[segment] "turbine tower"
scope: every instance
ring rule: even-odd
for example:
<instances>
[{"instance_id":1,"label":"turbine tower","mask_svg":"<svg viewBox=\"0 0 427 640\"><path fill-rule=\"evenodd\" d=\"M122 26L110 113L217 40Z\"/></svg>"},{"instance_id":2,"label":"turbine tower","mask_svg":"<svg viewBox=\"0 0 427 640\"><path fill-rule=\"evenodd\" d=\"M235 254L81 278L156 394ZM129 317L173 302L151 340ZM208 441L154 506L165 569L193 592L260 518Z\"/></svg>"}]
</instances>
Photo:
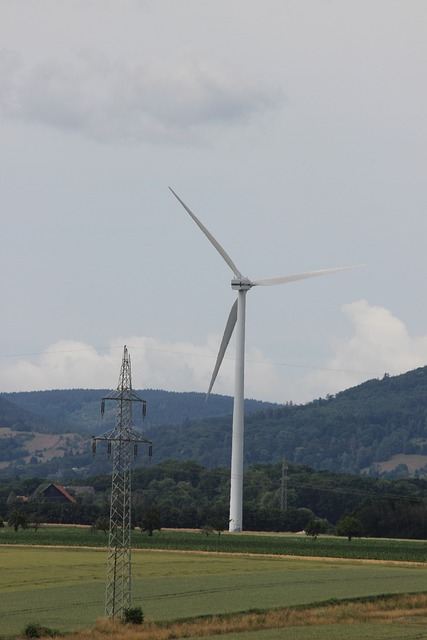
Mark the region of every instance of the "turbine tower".
<instances>
[{"instance_id":1,"label":"turbine tower","mask_svg":"<svg viewBox=\"0 0 427 640\"><path fill-rule=\"evenodd\" d=\"M234 397L232 434L230 504L229 531L238 532L242 530L243 471L244 412L244 366L246 295L251 288L258 285L263 286L278 285L356 268L364 265L345 267L332 268L289 275L266 279L251 280L244 276L224 249L197 217L169 186L170 190L229 266L235 276L231 281L231 288L237 292L237 298L232 307L227 322L207 394L208 398L212 389L234 329L236 325L236 347Z\"/></svg>"},{"instance_id":2,"label":"turbine tower","mask_svg":"<svg viewBox=\"0 0 427 640\"><path fill-rule=\"evenodd\" d=\"M112 488L111 493L107 575L105 609L106 616L110 618L123 618L124 613L131 605L131 478L132 457L136 457L139 443L149 444L149 457L152 453L152 443L144 438L132 427L132 402L142 402L142 418L146 413L146 402L132 391L130 355L125 345L117 390L101 399L101 415L104 416L105 401L112 400L116 402L116 421L113 429L92 439L92 450L95 455L97 441L106 441L108 456L113 452Z\"/></svg>"}]
</instances>

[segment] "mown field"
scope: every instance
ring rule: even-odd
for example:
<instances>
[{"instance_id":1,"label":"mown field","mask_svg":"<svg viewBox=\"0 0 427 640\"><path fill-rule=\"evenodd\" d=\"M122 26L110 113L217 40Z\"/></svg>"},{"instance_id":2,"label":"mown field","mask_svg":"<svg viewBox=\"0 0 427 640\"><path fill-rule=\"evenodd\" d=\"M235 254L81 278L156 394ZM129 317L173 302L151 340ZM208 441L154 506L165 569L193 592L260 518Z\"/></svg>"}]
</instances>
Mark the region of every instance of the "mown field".
<instances>
[{"instance_id":1,"label":"mown field","mask_svg":"<svg viewBox=\"0 0 427 640\"><path fill-rule=\"evenodd\" d=\"M170 621L204 615L229 614L256 609L266 609L308 605L332 600L337 601L386 594L400 594L426 591L427 586L425 565L389 561L380 563L349 560L254 555L249 553L207 553L136 548L133 552L133 604L142 606L147 619L155 621ZM105 548L90 548L82 543L78 548L48 547L47 539L49 527L36 532L21 532L45 543L40 546L0 545L0 636L19 634L28 622L36 622L63 632L93 627L97 619L103 615L106 555ZM81 541L87 536L99 544L105 534L92 534L87 531L81 534ZM16 533L6 529L0 536L5 540ZM170 535L156 535L154 539L171 541ZM262 539L267 546L271 536L254 536ZM77 532L73 529L69 533L68 541ZM302 539L314 546L322 540L316 542ZM145 541L149 538L139 533L140 539ZM221 536L218 541L226 540L229 536ZM266 636L266 638L298 636Z\"/></svg>"}]
</instances>

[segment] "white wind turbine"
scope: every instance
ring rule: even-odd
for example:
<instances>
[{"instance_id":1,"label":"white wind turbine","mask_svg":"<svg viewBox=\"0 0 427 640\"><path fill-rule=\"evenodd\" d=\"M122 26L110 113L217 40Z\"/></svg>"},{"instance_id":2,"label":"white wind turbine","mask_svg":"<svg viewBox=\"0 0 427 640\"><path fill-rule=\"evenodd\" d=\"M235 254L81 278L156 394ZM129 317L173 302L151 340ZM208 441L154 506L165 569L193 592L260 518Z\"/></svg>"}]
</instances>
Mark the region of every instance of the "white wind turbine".
<instances>
[{"instance_id":1,"label":"white wind turbine","mask_svg":"<svg viewBox=\"0 0 427 640\"><path fill-rule=\"evenodd\" d=\"M243 466L244 414L244 366L246 294L252 287L260 285L266 286L282 284L357 268L365 265L332 268L266 279L250 280L241 273L227 253L209 231L189 208L169 186L172 193L189 214L216 249L231 269L235 276L231 282L232 289L238 291L237 298L232 307L227 322L214 369L207 394L208 397L212 389L234 329L237 323L236 338L235 379L232 433L231 475L229 530L233 532L242 531Z\"/></svg>"}]
</instances>

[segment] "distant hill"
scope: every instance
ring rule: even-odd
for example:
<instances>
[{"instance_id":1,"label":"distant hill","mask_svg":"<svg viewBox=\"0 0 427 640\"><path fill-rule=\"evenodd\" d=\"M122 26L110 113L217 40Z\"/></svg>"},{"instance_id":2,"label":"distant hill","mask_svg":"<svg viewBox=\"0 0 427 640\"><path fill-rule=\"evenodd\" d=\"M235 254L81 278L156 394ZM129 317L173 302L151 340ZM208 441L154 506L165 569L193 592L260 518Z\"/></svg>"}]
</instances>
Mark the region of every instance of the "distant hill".
<instances>
[{"instance_id":1,"label":"distant hill","mask_svg":"<svg viewBox=\"0 0 427 640\"><path fill-rule=\"evenodd\" d=\"M250 400L246 401L245 444L245 463L286 461L336 472L365 473L376 475L383 473L390 477L411 475L427 476L427 366L398 376L372 380L337 394L302 405L277 405ZM99 416L100 400L107 390L71 390L2 394L0 406L0 427L10 427L13 405L19 410L15 422L21 430L20 462L15 464L10 457L11 468L25 474L65 474L74 467L76 474L87 475L111 469L102 455L92 460L89 450L90 435L102 433L114 424L113 405L102 423ZM155 461L167 459L195 460L207 467L230 466L232 397L213 395L206 404L204 394L145 390L137 393L147 400L148 412L143 431L146 436L153 440ZM30 454L29 447L22 442L24 422L33 431L64 434L65 441L58 444L60 450L57 460L51 450L49 459L43 455ZM22 465L22 457L28 463L29 455L33 461L32 469ZM71 438L72 433L80 433L81 439ZM11 470L0 468L2 476ZM8 463L3 457L3 468Z\"/></svg>"},{"instance_id":2,"label":"distant hill","mask_svg":"<svg viewBox=\"0 0 427 640\"><path fill-rule=\"evenodd\" d=\"M49 432L51 430L59 431L62 425L60 421L52 420L48 417L38 414L31 409L21 406L11 401L4 395L0 395L0 427L9 427L16 431L29 431L33 430Z\"/></svg>"},{"instance_id":3,"label":"distant hill","mask_svg":"<svg viewBox=\"0 0 427 640\"><path fill-rule=\"evenodd\" d=\"M427 470L427 366L396 377L385 376L382 380L371 380L333 396L316 400L304 405L288 405L265 409L247 416L245 424L245 463L257 462L275 462L283 459L299 464L305 464L315 469L327 469L331 471L358 473L362 471L375 475L381 471L381 463L399 455L396 465L401 474L419 469ZM207 466L229 465L231 441L230 419L221 417L176 426L148 430L148 435L152 437L162 458L195 459ZM386 470L392 474L395 468Z\"/></svg>"},{"instance_id":4,"label":"distant hill","mask_svg":"<svg viewBox=\"0 0 427 640\"><path fill-rule=\"evenodd\" d=\"M111 390L74 389L72 390L58 390L5 393L0 397L18 410L27 412L28 424L31 424L30 413L36 421L36 416L45 421L47 431L51 429L53 424L59 425L62 429L68 430L72 429L77 432L91 435L110 428L115 424L114 402L107 408L103 420L100 415L101 398L109 394ZM147 415L145 421L146 428L156 425L178 425L187 420L198 420L210 417L229 415L233 409L233 398L228 396L212 394L207 402L205 393L187 392L182 393L148 389L135 392L147 402ZM280 406L276 404L249 399L245 399L245 412L247 413ZM135 405L134 421L138 424L140 418ZM3 415L0 404L0 426L9 426L3 424ZM43 422L37 421L38 430Z\"/></svg>"},{"instance_id":5,"label":"distant hill","mask_svg":"<svg viewBox=\"0 0 427 640\"><path fill-rule=\"evenodd\" d=\"M42 475L66 475L74 468L76 475L109 471L111 466L105 455L93 459L91 453L91 436L111 429L115 422L115 402L108 403L103 419L100 415L101 398L111 390L90 390L76 389L9 393L0 395L0 478L18 473L25 476ZM136 392L147 401L147 415L143 425L137 405L134 412L134 424L145 431L151 428L183 424L213 416L229 415L232 411L233 401L231 397L212 394L207 403L205 393L178 393L159 390L144 390ZM274 404L249 399L245 401L245 412L279 406Z\"/></svg>"}]
</instances>

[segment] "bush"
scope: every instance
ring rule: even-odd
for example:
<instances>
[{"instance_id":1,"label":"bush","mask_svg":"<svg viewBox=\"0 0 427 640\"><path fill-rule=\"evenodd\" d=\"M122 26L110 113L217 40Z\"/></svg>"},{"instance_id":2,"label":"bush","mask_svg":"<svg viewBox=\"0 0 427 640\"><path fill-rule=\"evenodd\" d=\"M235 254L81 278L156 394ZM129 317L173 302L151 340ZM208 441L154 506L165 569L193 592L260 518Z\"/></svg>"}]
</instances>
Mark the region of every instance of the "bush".
<instances>
[{"instance_id":1,"label":"bush","mask_svg":"<svg viewBox=\"0 0 427 640\"><path fill-rule=\"evenodd\" d=\"M52 629L34 623L30 623L24 628L23 635L27 638L53 637L60 635L60 633L58 630Z\"/></svg>"},{"instance_id":2,"label":"bush","mask_svg":"<svg viewBox=\"0 0 427 640\"><path fill-rule=\"evenodd\" d=\"M144 620L144 615L141 607L129 607L124 610L122 620L124 623L135 624L141 624Z\"/></svg>"},{"instance_id":3,"label":"bush","mask_svg":"<svg viewBox=\"0 0 427 640\"><path fill-rule=\"evenodd\" d=\"M28 638L40 638L42 629L40 625L31 623L29 624L28 624L24 630L23 635Z\"/></svg>"}]
</instances>

